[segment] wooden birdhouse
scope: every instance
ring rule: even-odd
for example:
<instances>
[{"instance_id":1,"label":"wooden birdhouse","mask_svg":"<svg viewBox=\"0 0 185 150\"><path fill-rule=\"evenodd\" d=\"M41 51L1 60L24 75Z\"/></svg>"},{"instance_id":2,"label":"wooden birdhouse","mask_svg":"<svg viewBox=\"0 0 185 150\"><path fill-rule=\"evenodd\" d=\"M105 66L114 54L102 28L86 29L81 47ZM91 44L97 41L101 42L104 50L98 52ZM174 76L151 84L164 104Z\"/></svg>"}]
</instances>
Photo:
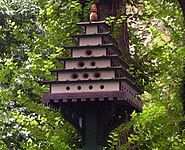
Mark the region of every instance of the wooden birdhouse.
<instances>
[{"instance_id":1,"label":"wooden birdhouse","mask_svg":"<svg viewBox=\"0 0 185 150\"><path fill-rule=\"evenodd\" d=\"M57 75L56 81L43 82L50 85L50 92L44 94L43 98L45 103L49 103L51 105L57 106L66 120L70 122L77 130L81 134L84 144L84 150L93 150L102 149L102 146L110 132L124 122L126 117L126 111L131 113L134 110L141 111L142 106L141 102L137 100L137 96L141 91L135 84L135 80L127 71L129 66L123 59L123 53L117 47L117 42L108 32L110 27L102 21L98 21L94 22L83 22L76 24L85 30L84 34L73 35L77 42L77 46L64 47L71 52L71 57L67 58L58 58L63 64L63 68L51 71L56 73Z\"/></svg>"}]
</instances>

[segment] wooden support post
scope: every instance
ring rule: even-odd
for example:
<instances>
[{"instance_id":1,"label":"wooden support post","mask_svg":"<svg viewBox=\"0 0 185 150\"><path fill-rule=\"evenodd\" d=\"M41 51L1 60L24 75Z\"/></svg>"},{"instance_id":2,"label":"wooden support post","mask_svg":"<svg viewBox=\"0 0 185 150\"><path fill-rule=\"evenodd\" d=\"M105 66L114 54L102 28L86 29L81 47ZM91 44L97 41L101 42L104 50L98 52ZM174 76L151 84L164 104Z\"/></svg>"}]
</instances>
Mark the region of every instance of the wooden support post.
<instances>
[{"instance_id":1,"label":"wooden support post","mask_svg":"<svg viewBox=\"0 0 185 150\"><path fill-rule=\"evenodd\" d=\"M98 113L97 111L98 107L96 103L91 104L93 103L89 104L86 108L86 112L85 125L85 144L83 148L83 150L102 150L103 148L102 146L98 144Z\"/></svg>"}]
</instances>

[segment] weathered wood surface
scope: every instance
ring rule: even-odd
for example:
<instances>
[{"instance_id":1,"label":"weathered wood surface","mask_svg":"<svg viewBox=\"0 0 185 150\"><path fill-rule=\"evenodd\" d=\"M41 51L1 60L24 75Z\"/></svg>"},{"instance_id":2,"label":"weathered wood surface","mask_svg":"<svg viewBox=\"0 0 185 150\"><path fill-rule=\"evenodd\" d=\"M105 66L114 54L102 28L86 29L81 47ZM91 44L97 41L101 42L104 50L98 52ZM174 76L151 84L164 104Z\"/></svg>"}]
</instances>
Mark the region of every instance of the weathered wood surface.
<instances>
[{"instance_id":1,"label":"weathered wood surface","mask_svg":"<svg viewBox=\"0 0 185 150\"><path fill-rule=\"evenodd\" d=\"M111 16L119 17L120 15L120 11L118 10L122 7L125 7L124 2L124 0L101 0L99 1L101 2L97 3L98 11L99 20L104 20L106 17ZM125 22L120 29L120 34L121 32L119 39L118 38L119 47L123 52L128 53L129 47L129 36L127 28L127 23Z\"/></svg>"}]
</instances>

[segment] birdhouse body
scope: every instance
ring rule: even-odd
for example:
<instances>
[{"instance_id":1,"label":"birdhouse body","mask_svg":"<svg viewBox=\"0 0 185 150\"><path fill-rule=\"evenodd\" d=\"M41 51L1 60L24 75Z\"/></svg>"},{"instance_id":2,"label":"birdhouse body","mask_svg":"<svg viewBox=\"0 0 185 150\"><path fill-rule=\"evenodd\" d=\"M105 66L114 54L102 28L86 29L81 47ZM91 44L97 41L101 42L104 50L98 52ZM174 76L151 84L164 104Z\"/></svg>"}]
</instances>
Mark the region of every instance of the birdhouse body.
<instances>
[{"instance_id":1,"label":"birdhouse body","mask_svg":"<svg viewBox=\"0 0 185 150\"><path fill-rule=\"evenodd\" d=\"M78 72L74 73L67 72L59 73L58 74L58 81L65 81L69 79L70 77L70 80L74 81L79 80L96 80L98 78L108 79L115 78L115 71L113 70L106 70L108 71L104 70L106 71L101 70L96 72L93 72L93 70L87 69L82 72L80 71L83 69L79 69ZM78 79L76 79L76 76L78 76Z\"/></svg>"},{"instance_id":2,"label":"birdhouse body","mask_svg":"<svg viewBox=\"0 0 185 150\"><path fill-rule=\"evenodd\" d=\"M51 100L59 101L63 102L70 101L80 101L80 99L94 101L99 99L112 100L114 99L127 101L128 103L131 102L135 105L140 104L137 109L142 106L136 98L136 97L140 91L136 86L134 82L134 78L127 72L128 66L124 61L122 57L123 53L116 47L116 41L107 31L110 27L101 21L99 22L85 22L77 24L79 26L83 28L85 34L80 34L72 36L76 39L78 45L76 46L66 47L66 49L70 51L72 57L68 58L59 58L59 60L63 62L63 69L59 70L52 70L57 73L57 81L44 82L50 84L50 93L45 94L44 98L47 103ZM104 95L104 92L109 92L124 93L124 99L120 98L115 95L110 97L101 96L101 94ZM94 94L99 94L96 98L87 97L83 94L86 97L79 97L77 93L92 93L95 92ZM75 95L74 98L70 97L71 95ZM65 93L65 96L61 95Z\"/></svg>"},{"instance_id":3,"label":"birdhouse body","mask_svg":"<svg viewBox=\"0 0 185 150\"><path fill-rule=\"evenodd\" d=\"M107 32L110 27L101 21L95 22L84 22L76 24L84 29L84 34L73 35L77 42L77 46L72 46L64 47L71 52L71 57L67 58L58 58L63 64L63 69L51 70L57 74L56 81L48 81L43 83L50 85L50 92L45 94L43 98L46 103L51 103L61 108L61 112L64 116L81 134L87 149L92 146L87 141L95 140L97 145L101 145L105 140L109 132L111 131L120 124L124 122L125 115L125 111L131 112L134 110L141 111L142 106L141 102L137 100L137 96L141 91L135 84L135 79L127 72L128 66L123 59L123 53L117 47L117 41ZM94 130L96 134L96 139L91 139L90 130ZM93 122L94 126L91 125L92 120L88 118L93 115ZM112 126L112 121L116 122Z\"/></svg>"},{"instance_id":4,"label":"birdhouse body","mask_svg":"<svg viewBox=\"0 0 185 150\"><path fill-rule=\"evenodd\" d=\"M85 33L88 34L94 34L98 33L98 26L94 26L96 25L92 26L87 26L86 29Z\"/></svg>"},{"instance_id":5,"label":"birdhouse body","mask_svg":"<svg viewBox=\"0 0 185 150\"><path fill-rule=\"evenodd\" d=\"M73 57L82 57L80 56L85 57L100 56L107 55L107 51L106 48L94 48L94 49L90 47L89 48L73 51L72 56Z\"/></svg>"}]
</instances>

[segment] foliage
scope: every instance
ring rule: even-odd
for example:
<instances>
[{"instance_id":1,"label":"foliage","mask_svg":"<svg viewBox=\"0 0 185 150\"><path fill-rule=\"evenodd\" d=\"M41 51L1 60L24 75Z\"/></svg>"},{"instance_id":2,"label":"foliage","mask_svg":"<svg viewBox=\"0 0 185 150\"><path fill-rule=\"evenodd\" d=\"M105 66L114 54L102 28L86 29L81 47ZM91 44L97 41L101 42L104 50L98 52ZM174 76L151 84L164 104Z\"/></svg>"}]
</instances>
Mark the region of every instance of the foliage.
<instances>
[{"instance_id":1,"label":"foliage","mask_svg":"<svg viewBox=\"0 0 185 150\"><path fill-rule=\"evenodd\" d=\"M69 35L75 33L80 32L74 24L81 19L87 18L87 12L93 0L88 0L87 4L84 9L84 15L82 16L81 6L78 2L71 0L65 0L61 1L57 0L0 0L0 94L0 149L27 149L31 150L40 149L47 149L51 150L64 149L76 149L77 135L73 128L66 123L60 116L60 114L43 105L41 95L48 88L39 84L40 81L53 78L48 69L61 67L60 63L55 60L58 57L68 56L68 52L63 49L63 45L70 45L74 42ZM185 49L183 45L182 35L184 31L183 18L178 5L176 1L170 2L166 0L136 0L130 0L127 6L127 16L120 15L120 18L110 17L106 21L111 22L117 20L116 28L122 24L125 19L128 21L130 34L130 52L133 59L131 73L136 76L138 80L138 84L144 85L145 91L141 98L144 105L143 112L139 114L133 112L133 120L128 125L122 126L114 133L110 136L109 144L113 143L113 148L117 143L118 133L128 130L132 125L134 130L127 144L120 146L124 149L133 144L139 149L184 149L185 145L184 129L181 125L184 119L180 94L180 84L184 74L183 70L185 58Z\"/></svg>"},{"instance_id":2,"label":"foliage","mask_svg":"<svg viewBox=\"0 0 185 150\"><path fill-rule=\"evenodd\" d=\"M127 130L133 126L134 132L129 139L129 141L126 145L122 145L122 149L126 149L127 146L134 145L138 149L156 149L160 150L171 149L185 149L185 142L184 129L181 125L184 120L184 113L182 109L182 103L180 95L181 87L180 87L184 73L185 55L185 48L183 44L183 37L182 37L184 30L183 17L177 2L175 1L171 2L158 0L155 1L151 0L143 1L137 0L139 1L130 1L129 5L127 5L127 19L131 36L130 45L130 52L133 59L133 70L130 71L136 76L139 81L139 83L144 85L145 91L141 98L144 106L143 108L143 112L138 114L134 112L132 115L133 119L131 123L121 127L115 132L122 132Z\"/></svg>"},{"instance_id":3,"label":"foliage","mask_svg":"<svg viewBox=\"0 0 185 150\"><path fill-rule=\"evenodd\" d=\"M59 1L26 0L0 0L0 52L0 124L1 128L0 133L0 149L46 149L52 150L59 149L75 149L75 142L77 138L76 132L60 117L60 114L43 105L41 95L48 88L39 84L40 81L49 79L48 77L53 78L48 69L59 67L61 63L57 63L55 59L60 56L67 56L68 54L62 47L65 45L73 43L69 35L78 32L75 24L79 19L78 12L81 12L81 5L75 1L67 0L59 2Z\"/></svg>"}]
</instances>

